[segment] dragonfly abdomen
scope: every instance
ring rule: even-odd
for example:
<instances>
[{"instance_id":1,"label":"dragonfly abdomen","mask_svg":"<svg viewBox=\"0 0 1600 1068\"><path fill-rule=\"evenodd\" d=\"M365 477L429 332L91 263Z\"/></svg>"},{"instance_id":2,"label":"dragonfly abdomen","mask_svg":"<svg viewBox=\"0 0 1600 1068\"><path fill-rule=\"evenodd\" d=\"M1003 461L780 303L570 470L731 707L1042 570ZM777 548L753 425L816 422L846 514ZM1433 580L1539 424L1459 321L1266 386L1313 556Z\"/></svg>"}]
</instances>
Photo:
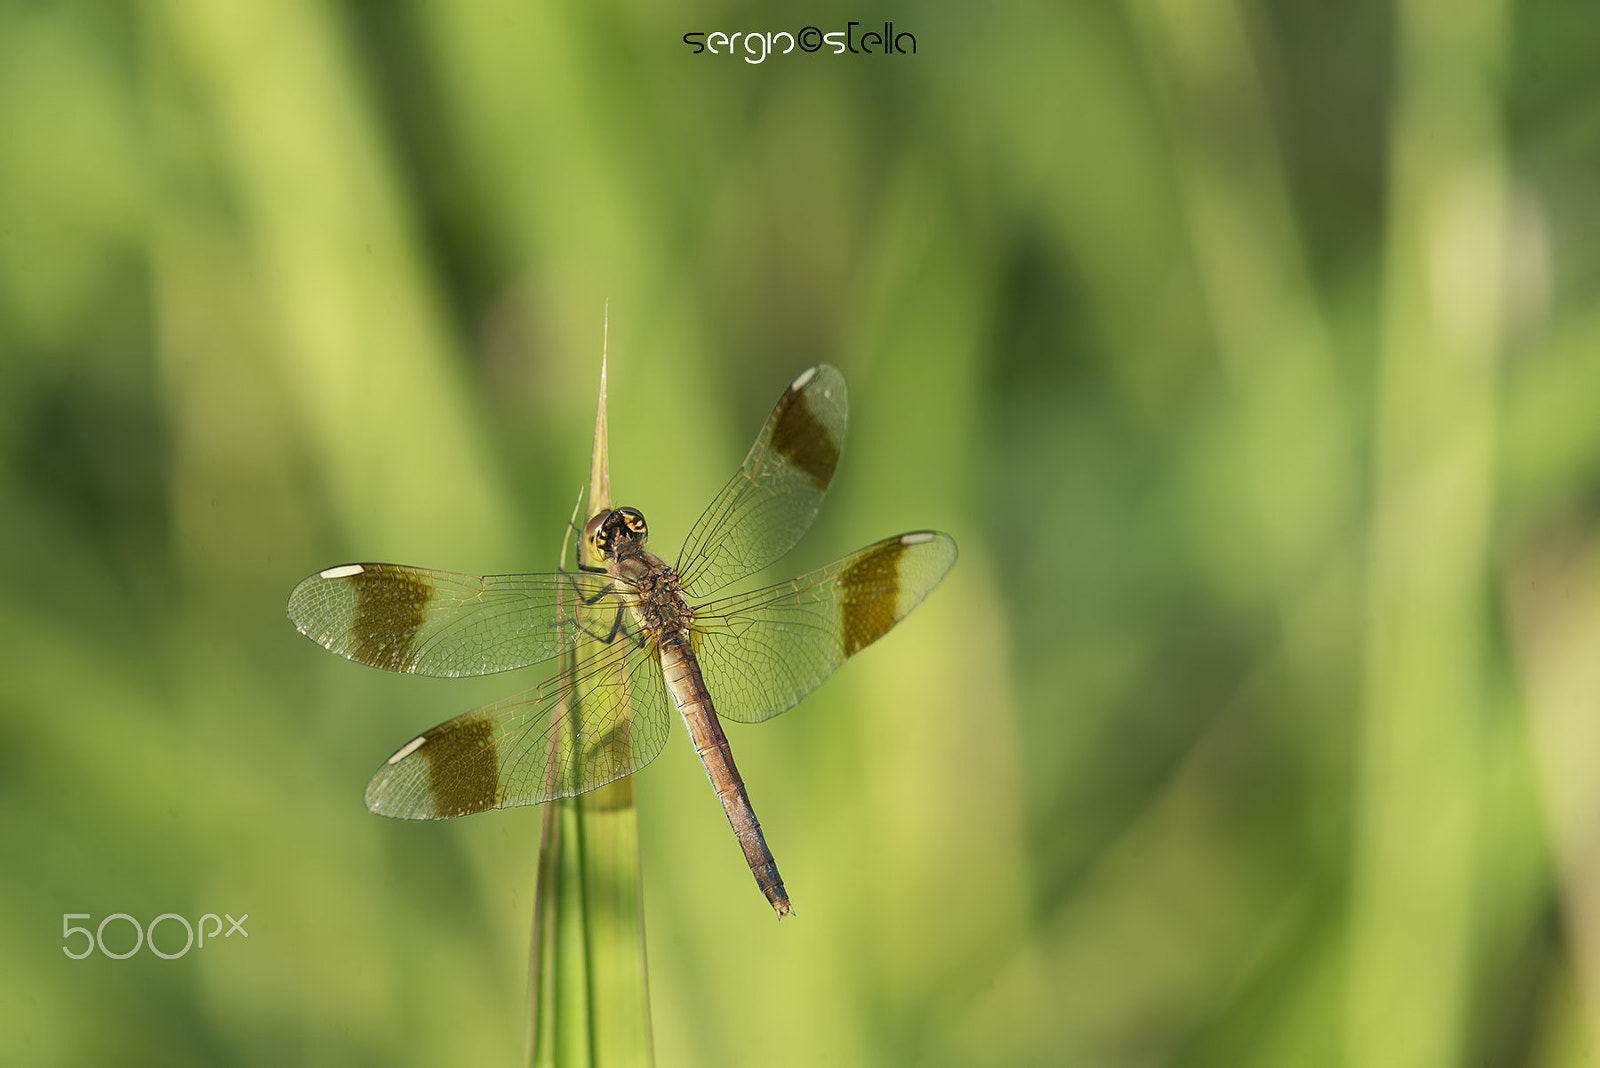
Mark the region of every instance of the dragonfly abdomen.
<instances>
[{"instance_id":1,"label":"dragonfly abdomen","mask_svg":"<svg viewBox=\"0 0 1600 1068\"><path fill-rule=\"evenodd\" d=\"M691 736L696 751L721 802L757 884L780 918L793 910L773 856L767 844L700 673L699 667L684 635L671 634L659 642L660 663L667 686Z\"/></svg>"}]
</instances>

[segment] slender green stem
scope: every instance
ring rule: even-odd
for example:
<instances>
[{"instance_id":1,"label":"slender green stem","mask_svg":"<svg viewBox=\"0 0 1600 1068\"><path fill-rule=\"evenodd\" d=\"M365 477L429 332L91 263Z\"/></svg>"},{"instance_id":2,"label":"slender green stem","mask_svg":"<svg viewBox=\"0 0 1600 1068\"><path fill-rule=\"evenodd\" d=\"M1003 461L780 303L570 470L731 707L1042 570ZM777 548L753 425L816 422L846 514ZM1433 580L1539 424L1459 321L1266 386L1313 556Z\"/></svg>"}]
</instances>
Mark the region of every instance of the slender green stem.
<instances>
[{"instance_id":1,"label":"slender green stem","mask_svg":"<svg viewBox=\"0 0 1600 1068\"><path fill-rule=\"evenodd\" d=\"M536 1066L605 1068L653 1064L644 933L637 819L630 776L587 794L559 800L548 806L542 824L539 872L529 964L529 1063ZM605 369L603 360L587 512L590 517L610 507L605 398ZM581 702L574 702L563 719L568 729L552 733L552 761L583 736ZM627 730L612 732L604 744L628 746Z\"/></svg>"}]
</instances>

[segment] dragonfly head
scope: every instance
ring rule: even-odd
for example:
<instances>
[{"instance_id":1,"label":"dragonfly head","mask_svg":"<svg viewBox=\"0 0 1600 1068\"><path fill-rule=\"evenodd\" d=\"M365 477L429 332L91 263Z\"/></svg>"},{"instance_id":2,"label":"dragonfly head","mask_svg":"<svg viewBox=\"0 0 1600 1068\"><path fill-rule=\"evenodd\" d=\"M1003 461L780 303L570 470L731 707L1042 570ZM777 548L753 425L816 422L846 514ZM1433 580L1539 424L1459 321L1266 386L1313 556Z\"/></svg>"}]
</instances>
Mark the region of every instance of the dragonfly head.
<instances>
[{"instance_id":1,"label":"dragonfly head","mask_svg":"<svg viewBox=\"0 0 1600 1068\"><path fill-rule=\"evenodd\" d=\"M610 562L630 549L642 549L648 537L647 525L642 512L630 507L623 507L595 515L588 523L585 530L585 542L594 558Z\"/></svg>"}]
</instances>

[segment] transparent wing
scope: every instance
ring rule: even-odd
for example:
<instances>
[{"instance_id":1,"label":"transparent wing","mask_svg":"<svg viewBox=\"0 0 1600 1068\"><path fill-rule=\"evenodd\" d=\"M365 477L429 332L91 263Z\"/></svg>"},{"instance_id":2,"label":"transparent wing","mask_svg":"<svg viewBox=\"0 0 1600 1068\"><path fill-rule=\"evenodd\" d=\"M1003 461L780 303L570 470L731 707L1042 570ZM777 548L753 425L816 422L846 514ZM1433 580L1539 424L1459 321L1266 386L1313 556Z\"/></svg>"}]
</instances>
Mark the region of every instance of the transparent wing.
<instances>
[{"instance_id":1,"label":"transparent wing","mask_svg":"<svg viewBox=\"0 0 1600 1068\"><path fill-rule=\"evenodd\" d=\"M829 364L818 364L797 377L780 398L738 472L699 518L686 540L676 568L685 591L692 597L703 597L777 560L794 546L813 522L837 466L847 422L847 394L842 374Z\"/></svg>"},{"instance_id":2,"label":"transparent wing","mask_svg":"<svg viewBox=\"0 0 1600 1068\"><path fill-rule=\"evenodd\" d=\"M288 616L300 632L330 650L358 662L393 671L440 677L484 675L543 662L570 647L579 634L610 626L620 603L606 591L612 581L608 576L566 572L481 577L400 565L363 563L330 568L301 582L292 593L287 606Z\"/></svg>"},{"instance_id":3,"label":"transparent wing","mask_svg":"<svg viewBox=\"0 0 1600 1068\"><path fill-rule=\"evenodd\" d=\"M695 607L692 644L719 717L739 722L760 722L790 708L819 685L848 658L878 639L920 604L952 568L958 556L954 540L944 533L921 531L886 539L796 579Z\"/></svg>"},{"instance_id":4,"label":"transparent wing","mask_svg":"<svg viewBox=\"0 0 1600 1068\"><path fill-rule=\"evenodd\" d=\"M589 791L639 769L655 758L665 745L670 719L662 674L651 649L630 633L621 633L609 644L593 643L598 651L578 663L572 675L557 677L546 685L471 711L433 728L402 746L370 779L365 797L369 810L385 816L410 819L448 818L499 808L534 804Z\"/></svg>"}]
</instances>

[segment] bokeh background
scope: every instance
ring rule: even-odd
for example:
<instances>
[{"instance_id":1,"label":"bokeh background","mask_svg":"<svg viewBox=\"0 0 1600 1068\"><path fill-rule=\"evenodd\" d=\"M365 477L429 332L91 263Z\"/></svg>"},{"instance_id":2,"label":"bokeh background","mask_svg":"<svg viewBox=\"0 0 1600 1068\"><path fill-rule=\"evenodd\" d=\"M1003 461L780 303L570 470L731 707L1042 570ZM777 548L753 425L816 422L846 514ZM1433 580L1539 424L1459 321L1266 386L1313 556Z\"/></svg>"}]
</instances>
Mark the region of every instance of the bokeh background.
<instances>
[{"instance_id":1,"label":"bokeh background","mask_svg":"<svg viewBox=\"0 0 1600 1068\"><path fill-rule=\"evenodd\" d=\"M491 573L551 567L586 467L607 301L614 487L670 549L733 469L783 386L810 362L838 363L852 388L852 430L834 492L792 570L901 530L937 526L961 543L959 567L917 614L786 717L730 736L799 913L775 924L682 735L637 779L655 1042L659 1065L1559 1065L1591 1063L1600 1037L1600 437L1600 7L1583 3L1174 0L973 5L457 4L242 2L0 5L0 1064L512 1064L520 1061L538 810L416 826L369 816L360 798L372 768L415 731L536 681L524 675L454 683L387 676L328 656L295 633L282 611L291 586L315 569L362 558ZM247 932L172 960L64 957L62 915L249 913ZM685 32L869 28L891 18L917 55L695 56Z\"/></svg>"}]
</instances>

